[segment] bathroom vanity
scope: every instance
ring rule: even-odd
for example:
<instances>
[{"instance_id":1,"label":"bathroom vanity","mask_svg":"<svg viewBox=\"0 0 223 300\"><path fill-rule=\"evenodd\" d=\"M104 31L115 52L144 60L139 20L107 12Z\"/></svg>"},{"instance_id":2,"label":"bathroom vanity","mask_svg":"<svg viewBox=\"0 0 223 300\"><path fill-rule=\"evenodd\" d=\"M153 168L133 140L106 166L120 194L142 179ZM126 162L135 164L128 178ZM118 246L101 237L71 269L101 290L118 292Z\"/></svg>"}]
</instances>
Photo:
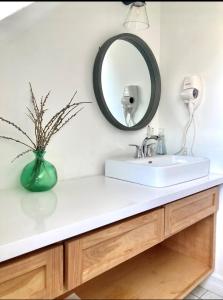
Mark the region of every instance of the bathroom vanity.
<instances>
[{"instance_id":1,"label":"bathroom vanity","mask_svg":"<svg viewBox=\"0 0 223 300\"><path fill-rule=\"evenodd\" d=\"M215 239L215 223L218 206L219 185L223 183L223 176L211 174L207 177L166 188L151 188L98 176L60 182L53 192L32 194L22 190L0 191L0 299L29 299L64 298L73 291L82 299L176 299L183 298L212 272L214 267Z\"/></svg>"}]
</instances>

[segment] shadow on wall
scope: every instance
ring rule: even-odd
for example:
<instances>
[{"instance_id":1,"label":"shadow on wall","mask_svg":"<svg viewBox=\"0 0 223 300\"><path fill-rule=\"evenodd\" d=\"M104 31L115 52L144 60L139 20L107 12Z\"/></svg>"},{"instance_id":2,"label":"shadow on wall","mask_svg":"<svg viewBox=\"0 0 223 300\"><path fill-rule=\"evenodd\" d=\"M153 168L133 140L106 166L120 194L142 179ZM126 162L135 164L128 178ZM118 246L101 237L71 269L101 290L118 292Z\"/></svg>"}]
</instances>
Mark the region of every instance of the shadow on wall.
<instances>
[{"instance_id":1,"label":"shadow on wall","mask_svg":"<svg viewBox=\"0 0 223 300\"><path fill-rule=\"evenodd\" d=\"M11 15L0 21L0 41L12 40L14 36L18 35L18 34L30 29L33 25L39 22L41 22L41 19L44 18L51 13L59 6L62 4L59 1L58 3L46 2L43 5L40 1L40 3L33 3L26 7L16 12Z\"/></svg>"}]
</instances>

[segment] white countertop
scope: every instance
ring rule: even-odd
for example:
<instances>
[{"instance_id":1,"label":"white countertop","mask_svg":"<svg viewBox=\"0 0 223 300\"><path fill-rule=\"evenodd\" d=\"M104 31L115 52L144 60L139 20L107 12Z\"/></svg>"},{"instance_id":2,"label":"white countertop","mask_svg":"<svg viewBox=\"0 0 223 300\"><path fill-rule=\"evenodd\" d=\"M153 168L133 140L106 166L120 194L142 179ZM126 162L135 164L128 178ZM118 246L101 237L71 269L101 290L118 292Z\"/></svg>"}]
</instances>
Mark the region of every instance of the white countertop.
<instances>
[{"instance_id":1,"label":"white countertop","mask_svg":"<svg viewBox=\"0 0 223 300\"><path fill-rule=\"evenodd\" d=\"M101 176L95 176L59 182L57 186L51 191L43 193L31 193L21 188L10 190L0 190L0 262L66 239L111 223L162 205L223 183L223 174L210 174L208 177L165 188L154 188L126 182Z\"/></svg>"}]
</instances>

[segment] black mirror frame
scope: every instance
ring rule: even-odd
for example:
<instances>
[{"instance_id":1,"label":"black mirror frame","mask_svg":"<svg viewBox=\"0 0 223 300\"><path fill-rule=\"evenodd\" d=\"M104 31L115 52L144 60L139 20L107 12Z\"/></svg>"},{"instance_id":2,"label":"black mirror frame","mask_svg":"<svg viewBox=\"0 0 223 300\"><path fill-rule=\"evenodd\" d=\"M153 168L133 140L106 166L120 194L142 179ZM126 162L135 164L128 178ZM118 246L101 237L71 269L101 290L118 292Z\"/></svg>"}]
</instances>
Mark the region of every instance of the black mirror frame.
<instances>
[{"instance_id":1,"label":"black mirror frame","mask_svg":"<svg viewBox=\"0 0 223 300\"><path fill-rule=\"evenodd\" d=\"M154 116L157 110L160 101L161 89L161 81L159 69L154 55L152 51L146 43L142 39L135 35L127 33L123 33L115 36L109 39L100 47L95 60L93 71L93 84L95 96L98 103L100 109L102 113L109 122L117 128L121 130L131 131L138 130L146 126L150 123ZM127 41L136 47L144 58L148 68L150 74L151 82L151 93L150 102L147 110L145 114L141 120L135 125L131 127L125 126L118 121L112 114L109 109L107 105L103 94L101 78L101 74L103 61L106 53L108 49L115 40L123 40Z\"/></svg>"}]
</instances>

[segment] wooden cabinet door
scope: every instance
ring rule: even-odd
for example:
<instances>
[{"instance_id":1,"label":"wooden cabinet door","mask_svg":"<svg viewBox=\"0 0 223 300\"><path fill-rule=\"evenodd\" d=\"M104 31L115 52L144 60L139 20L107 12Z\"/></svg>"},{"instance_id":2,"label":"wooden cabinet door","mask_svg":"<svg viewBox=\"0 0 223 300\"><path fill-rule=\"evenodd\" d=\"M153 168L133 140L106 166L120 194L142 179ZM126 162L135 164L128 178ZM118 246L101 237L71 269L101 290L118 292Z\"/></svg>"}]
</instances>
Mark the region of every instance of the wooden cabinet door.
<instances>
[{"instance_id":1,"label":"wooden cabinet door","mask_svg":"<svg viewBox=\"0 0 223 300\"><path fill-rule=\"evenodd\" d=\"M65 244L65 255L66 261L65 268L65 277L66 285L69 290L110 269L140 253L160 242L163 240L164 230L164 209L161 208L154 211L145 213L140 215L111 225L88 234L84 235L79 238L68 241Z\"/></svg>"},{"instance_id":2,"label":"wooden cabinet door","mask_svg":"<svg viewBox=\"0 0 223 300\"><path fill-rule=\"evenodd\" d=\"M51 299L56 297L63 293L63 245L53 246L53 247L26 255L0 264L0 299Z\"/></svg>"},{"instance_id":3,"label":"wooden cabinet door","mask_svg":"<svg viewBox=\"0 0 223 300\"><path fill-rule=\"evenodd\" d=\"M165 208L165 237L168 237L186 228L195 223L216 212L218 208L218 187L215 187L182 199L166 205Z\"/></svg>"}]
</instances>

